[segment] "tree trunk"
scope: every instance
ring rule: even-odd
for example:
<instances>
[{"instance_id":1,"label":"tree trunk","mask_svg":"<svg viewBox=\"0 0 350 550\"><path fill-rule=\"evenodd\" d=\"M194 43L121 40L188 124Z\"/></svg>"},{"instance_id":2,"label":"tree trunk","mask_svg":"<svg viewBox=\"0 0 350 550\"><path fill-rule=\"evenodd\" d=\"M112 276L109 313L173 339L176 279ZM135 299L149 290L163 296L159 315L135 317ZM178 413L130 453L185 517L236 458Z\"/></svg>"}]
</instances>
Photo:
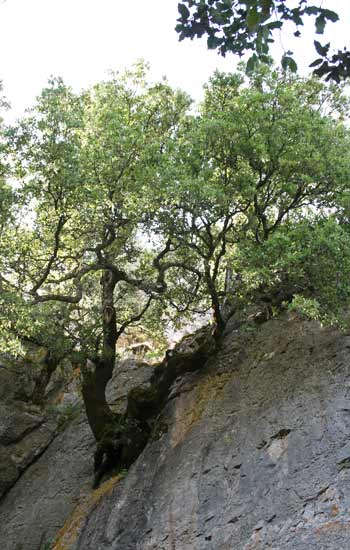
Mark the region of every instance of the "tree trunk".
<instances>
[{"instance_id":1,"label":"tree trunk","mask_svg":"<svg viewBox=\"0 0 350 550\"><path fill-rule=\"evenodd\" d=\"M213 280L210 272L210 268L207 264L205 267L205 279L211 300L211 303L213 311L213 315L215 324L214 337L217 343L220 340L223 333L225 327L225 323L221 311L221 306L217 291Z\"/></svg>"},{"instance_id":2,"label":"tree trunk","mask_svg":"<svg viewBox=\"0 0 350 550\"><path fill-rule=\"evenodd\" d=\"M43 366L38 376L35 381L35 384L32 396L32 402L36 405L43 406L45 398L46 389L50 381L53 374L57 368L60 360L55 358L50 352L47 352L44 362Z\"/></svg>"},{"instance_id":3,"label":"tree trunk","mask_svg":"<svg viewBox=\"0 0 350 550\"><path fill-rule=\"evenodd\" d=\"M112 376L113 370L110 364L105 364L99 359L92 361L88 358L86 363L82 368L83 381L82 388L82 393L88 420L90 427L97 442L101 440L113 420L113 414L106 400L105 392L108 382Z\"/></svg>"},{"instance_id":4,"label":"tree trunk","mask_svg":"<svg viewBox=\"0 0 350 550\"><path fill-rule=\"evenodd\" d=\"M103 342L101 356L92 360L88 359L82 367L83 383L82 392L87 415L90 426L97 442L101 441L104 437L106 432L113 421L114 415L107 402L105 393L108 382L112 376L115 363L116 353L117 332L116 323L116 314L114 304L114 292L117 281L115 274L111 271L106 270L101 277L101 290L103 325Z\"/></svg>"},{"instance_id":5,"label":"tree trunk","mask_svg":"<svg viewBox=\"0 0 350 550\"><path fill-rule=\"evenodd\" d=\"M231 266L226 267L225 277L224 296L221 308L221 313L224 320L226 322L231 312L231 298L230 294L233 287L233 272Z\"/></svg>"}]
</instances>

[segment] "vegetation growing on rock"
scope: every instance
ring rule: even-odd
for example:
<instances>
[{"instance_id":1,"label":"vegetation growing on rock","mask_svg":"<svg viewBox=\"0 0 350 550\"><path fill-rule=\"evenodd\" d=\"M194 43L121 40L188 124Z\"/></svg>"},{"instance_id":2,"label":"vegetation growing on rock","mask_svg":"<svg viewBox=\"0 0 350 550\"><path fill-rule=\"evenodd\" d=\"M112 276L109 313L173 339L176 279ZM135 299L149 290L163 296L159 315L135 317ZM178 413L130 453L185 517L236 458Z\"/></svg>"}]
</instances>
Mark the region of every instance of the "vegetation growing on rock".
<instances>
[{"instance_id":1,"label":"vegetation growing on rock","mask_svg":"<svg viewBox=\"0 0 350 550\"><path fill-rule=\"evenodd\" d=\"M350 269L348 215L350 170L349 135L346 119L348 104L340 89L266 67L258 68L247 81L242 71L234 74L216 73L207 85L202 106L194 113L188 96L165 83L147 83L147 69L141 65L77 95L59 79L50 82L29 114L15 126L2 129L0 188L0 258L1 350L23 354L29 344L43 349L33 400L42 405L52 372L65 360L81 372L83 402L98 447L95 458L98 483L106 466L128 467L142 450L175 377L199 367L219 344L229 315L243 305L260 302L271 314L293 301L327 322L345 322L350 292ZM130 391L127 411L123 415L114 413L106 400L105 390L115 367L118 342L128 328L142 324L150 332L161 333L169 322L178 323L212 309L213 324L184 346L180 346L157 367L149 388Z\"/></svg>"}]
</instances>

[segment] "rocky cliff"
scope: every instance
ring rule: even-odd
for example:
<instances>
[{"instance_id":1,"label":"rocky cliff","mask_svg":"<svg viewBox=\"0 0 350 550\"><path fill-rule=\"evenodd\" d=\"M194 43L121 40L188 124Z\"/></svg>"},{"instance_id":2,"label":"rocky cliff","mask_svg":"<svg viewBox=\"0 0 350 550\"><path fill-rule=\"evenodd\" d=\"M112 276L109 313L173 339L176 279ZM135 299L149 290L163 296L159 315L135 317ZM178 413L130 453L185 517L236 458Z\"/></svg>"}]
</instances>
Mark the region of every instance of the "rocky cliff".
<instances>
[{"instance_id":1,"label":"rocky cliff","mask_svg":"<svg viewBox=\"0 0 350 550\"><path fill-rule=\"evenodd\" d=\"M239 324L234 318L229 324L221 350L195 371L178 378L172 387L151 439L141 455L129 471L106 481L99 489L92 491L92 439L82 411L58 428L49 414L44 417L14 396L2 396L6 410L24 416L3 422L2 411L0 441L3 495L0 504L0 547L5 550L186 550L321 549L344 550L350 548L350 336L290 314L258 325L252 321ZM109 391L110 398L118 408L124 406L126 390L133 385L145 383L153 368L130 362L118 369ZM29 457L15 446L26 441ZM47 435L38 438L39 429Z\"/></svg>"}]
</instances>

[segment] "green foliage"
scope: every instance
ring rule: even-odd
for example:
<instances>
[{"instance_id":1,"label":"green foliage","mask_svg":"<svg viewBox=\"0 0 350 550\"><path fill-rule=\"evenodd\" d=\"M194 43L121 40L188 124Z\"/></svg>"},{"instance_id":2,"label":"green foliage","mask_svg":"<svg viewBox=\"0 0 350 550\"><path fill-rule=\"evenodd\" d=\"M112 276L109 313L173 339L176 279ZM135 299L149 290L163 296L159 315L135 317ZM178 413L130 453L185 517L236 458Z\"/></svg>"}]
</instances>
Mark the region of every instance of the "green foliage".
<instances>
[{"instance_id":1,"label":"green foliage","mask_svg":"<svg viewBox=\"0 0 350 550\"><path fill-rule=\"evenodd\" d=\"M306 298L300 295L296 295L293 299L288 308L292 311L297 311L301 313L310 319L316 320L320 320L320 308L319 304L317 300L313 298Z\"/></svg>"},{"instance_id":2,"label":"green foliage","mask_svg":"<svg viewBox=\"0 0 350 550\"><path fill-rule=\"evenodd\" d=\"M253 52L246 66L249 72L254 70L260 62L269 63L269 53L271 44L275 41L274 32L279 31L287 24L294 24L294 37L301 37L305 19L310 17L314 19L315 29L315 34L322 35L328 22L337 22L339 18L338 13L314 4L309 0L302 0L297 3L284 0L248 0L243 2L236 0L182 0L178 5L179 17L176 29L180 39L199 37L207 34L207 44L209 49L217 49L223 56L228 52L232 52L240 56L249 51ZM315 67L314 74L337 82L350 76L350 52L345 48L328 56L330 44L323 46L317 41L313 41L316 51L320 57L312 63L310 67ZM297 64L293 57L293 52L288 52L282 56L281 64L284 70L297 71Z\"/></svg>"},{"instance_id":3,"label":"green foliage","mask_svg":"<svg viewBox=\"0 0 350 550\"><path fill-rule=\"evenodd\" d=\"M174 185L168 185L164 191L163 202L167 201L170 209L162 211L160 221L166 228L170 227L180 266L186 266L197 292L188 287L188 300L184 302L191 308L193 296L200 297L202 308L208 306L208 300L215 313L215 321L220 323L222 297L225 291L225 270L230 263L237 274L242 268L236 264L235 256L247 240L255 250L283 226L288 216L295 212L305 211L308 205L319 207L334 204L349 180L349 138L347 128L338 122L347 102L339 93L315 80L280 74L278 71L262 68L252 74L247 84L242 74L215 74L206 87L206 93L200 116L186 122L186 130L175 152Z\"/></svg>"},{"instance_id":4,"label":"green foliage","mask_svg":"<svg viewBox=\"0 0 350 550\"><path fill-rule=\"evenodd\" d=\"M61 430L69 423L77 417L82 410L82 405L81 401L72 401L74 402L69 402L62 404L57 405L54 409L54 411L58 416L58 425Z\"/></svg>"},{"instance_id":5,"label":"green foliage","mask_svg":"<svg viewBox=\"0 0 350 550\"><path fill-rule=\"evenodd\" d=\"M253 242L247 242L245 248L240 249L241 259L240 269L244 275L244 291L253 297L262 296L269 297L272 305L274 297L281 299L287 298L291 301L290 308L298 310L310 317L326 323L343 325L348 316L346 307L350 300L350 236L348 228L342 227L335 217L323 218L314 218L313 214L309 212L309 218L299 219L287 223L269 239L257 247Z\"/></svg>"},{"instance_id":6,"label":"green foliage","mask_svg":"<svg viewBox=\"0 0 350 550\"><path fill-rule=\"evenodd\" d=\"M118 474L120 477L120 479L124 479L127 475L128 473L128 469L124 468L122 469L118 472Z\"/></svg>"},{"instance_id":7,"label":"green foliage","mask_svg":"<svg viewBox=\"0 0 350 550\"><path fill-rule=\"evenodd\" d=\"M42 544L44 545L39 549L42 550L52 550L55 548L55 544L56 540L54 537L48 537L50 538L45 538L45 539ZM21 550L20 548L19 550Z\"/></svg>"},{"instance_id":8,"label":"green foliage","mask_svg":"<svg viewBox=\"0 0 350 550\"><path fill-rule=\"evenodd\" d=\"M196 113L190 111L191 101L184 93L172 90L166 82L147 84L147 68L142 64L122 75L117 75L77 95L60 78L51 81L30 113L20 122L2 133L0 225L0 347L7 352L21 354L27 342L48 350L55 366L67 358L74 364L106 357L114 362L115 347L122 333L136 327L159 340L170 322L177 327L212 308L216 327L223 331L226 310L238 302L263 302L276 312L284 301L325 322L342 323L349 300L349 219L350 143L346 118L350 102L341 88L262 65L247 77L243 69L233 74L215 73L206 86L204 101ZM248 24L255 26L257 11L251 12Z\"/></svg>"},{"instance_id":9,"label":"green foliage","mask_svg":"<svg viewBox=\"0 0 350 550\"><path fill-rule=\"evenodd\" d=\"M38 99L38 103L29 116L7 132L17 186L18 208L15 227L7 226L8 255L2 257L7 293L2 295L4 310L3 333L11 330L22 338L40 339L40 344L57 350L62 356L67 353L93 354L100 350L103 328L100 298L100 276L111 264L119 281L114 304L120 333L137 317L145 306L156 315L159 306L153 295L157 274L152 263L161 241L152 249L144 250L142 234L147 231L156 207L150 189L159 178L159 170L168 148L172 148L172 140L180 117L189 104L187 95L171 90L167 83L149 84L145 81L146 68L141 63L132 70L77 95L59 79L52 80ZM13 330L13 319L18 316Z\"/></svg>"}]
</instances>

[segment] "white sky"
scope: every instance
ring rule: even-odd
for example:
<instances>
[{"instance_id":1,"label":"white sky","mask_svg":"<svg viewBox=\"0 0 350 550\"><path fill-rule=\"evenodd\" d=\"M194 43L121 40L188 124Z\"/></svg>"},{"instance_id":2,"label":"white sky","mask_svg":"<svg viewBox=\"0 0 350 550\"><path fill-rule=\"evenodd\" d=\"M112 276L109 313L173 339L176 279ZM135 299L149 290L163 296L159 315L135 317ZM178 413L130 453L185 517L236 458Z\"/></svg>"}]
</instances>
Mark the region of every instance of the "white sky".
<instances>
[{"instance_id":1,"label":"white sky","mask_svg":"<svg viewBox=\"0 0 350 550\"><path fill-rule=\"evenodd\" d=\"M66 82L77 89L88 86L104 78L108 70L121 70L140 58L150 61L153 79L167 76L171 84L186 90L196 99L200 98L202 85L216 68L233 70L238 60L231 55L223 59L214 52L207 51L205 41L184 41L180 43L174 30L177 17L177 0L5 0L0 0L0 77L3 81L6 95L12 105L12 118L21 114L25 107L31 104L51 75L63 77ZM328 25L329 29L327 36L317 38L324 44L327 38L335 45L341 47L349 43L350 17L350 0L323 0L322 5L338 12L342 18L340 22ZM316 57L312 46L313 30L310 26L310 40L292 42L300 68L305 68ZM288 47L288 40L283 36L284 47ZM280 50L276 54L280 59Z\"/></svg>"}]
</instances>

